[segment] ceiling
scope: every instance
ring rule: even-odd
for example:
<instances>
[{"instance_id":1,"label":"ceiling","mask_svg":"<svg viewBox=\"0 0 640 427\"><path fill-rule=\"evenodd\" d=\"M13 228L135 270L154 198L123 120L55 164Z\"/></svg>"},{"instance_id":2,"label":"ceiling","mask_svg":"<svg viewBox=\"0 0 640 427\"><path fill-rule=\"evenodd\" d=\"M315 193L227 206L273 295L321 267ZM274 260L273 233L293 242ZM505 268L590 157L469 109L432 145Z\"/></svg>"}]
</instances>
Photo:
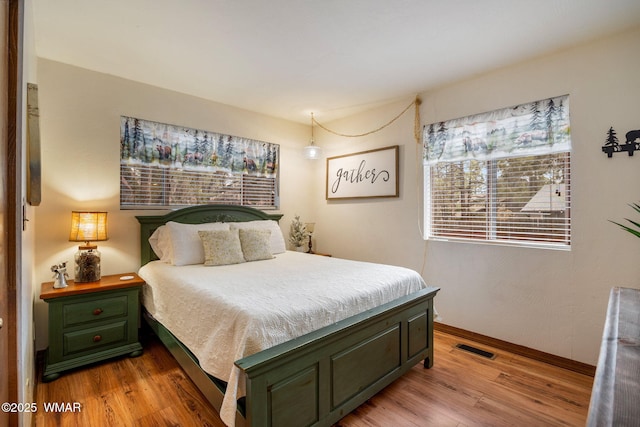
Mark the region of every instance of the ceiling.
<instances>
[{"instance_id":1,"label":"ceiling","mask_svg":"<svg viewBox=\"0 0 640 427\"><path fill-rule=\"evenodd\" d=\"M251 0L34 0L26 4L33 8L36 54L41 57L137 81L284 119L308 123L312 111L320 122L333 120L392 101L407 99L432 88L638 26L640 21L640 0Z\"/></svg>"}]
</instances>

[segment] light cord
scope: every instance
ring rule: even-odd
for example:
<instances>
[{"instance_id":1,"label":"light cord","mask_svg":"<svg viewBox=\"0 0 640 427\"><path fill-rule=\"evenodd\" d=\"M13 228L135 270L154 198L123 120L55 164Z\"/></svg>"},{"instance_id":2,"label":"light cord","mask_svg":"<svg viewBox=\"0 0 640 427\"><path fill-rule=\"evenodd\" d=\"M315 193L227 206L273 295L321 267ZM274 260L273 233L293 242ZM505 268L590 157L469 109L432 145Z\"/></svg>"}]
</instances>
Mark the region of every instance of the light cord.
<instances>
[{"instance_id":1,"label":"light cord","mask_svg":"<svg viewBox=\"0 0 640 427\"><path fill-rule=\"evenodd\" d=\"M416 97L405 109L387 123L371 131L359 134L345 134L334 131L328 128L319 122L311 114L312 128L314 123L324 130L338 136L352 138L366 136L377 132L389 126L397 120L412 107L415 106L414 129L414 137L417 143L420 143L420 115L419 108L421 101L419 97Z\"/></svg>"}]
</instances>

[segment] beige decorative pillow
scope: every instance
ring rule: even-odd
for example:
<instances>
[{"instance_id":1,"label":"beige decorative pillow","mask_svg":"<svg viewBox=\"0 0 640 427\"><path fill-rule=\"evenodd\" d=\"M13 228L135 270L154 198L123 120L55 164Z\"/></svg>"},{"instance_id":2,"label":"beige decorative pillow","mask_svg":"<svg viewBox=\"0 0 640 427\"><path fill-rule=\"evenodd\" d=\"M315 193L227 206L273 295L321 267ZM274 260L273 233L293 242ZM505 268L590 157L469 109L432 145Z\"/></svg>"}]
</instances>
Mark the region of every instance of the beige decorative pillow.
<instances>
[{"instance_id":1,"label":"beige decorative pillow","mask_svg":"<svg viewBox=\"0 0 640 427\"><path fill-rule=\"evenodd\" d=\"M204 265L213 266L235 264L245 262L240 242L238 230L227 230L205 231L200 230L198 233L202 241L205 257Z\"/></svg>"},{"instance_id":2,"label":"beige decorative pillow","mask_svg":"<svg viewBox=\"0 0 640 427\"><path fill-rule=\"evenodd\" d=\"M256 220L254 221L229 223L231 229L237 228L238 229L267 229L271 231L270 243L272 255L286 252L286 246L282 231L278 223L272 220Z\"/></svg>"},{"instance_id":3,"label":"beige decorative pillow","mask_svg":"<svg viewBox=\"0 0 640 427\"><path fill-rule=\"evenodd\" d=\"M272 259L270 239L271 235L271 231L267 229L239 229L239 237L243 254L246 261L254 261L268 259Z\"/></svg>"}]
</instances>

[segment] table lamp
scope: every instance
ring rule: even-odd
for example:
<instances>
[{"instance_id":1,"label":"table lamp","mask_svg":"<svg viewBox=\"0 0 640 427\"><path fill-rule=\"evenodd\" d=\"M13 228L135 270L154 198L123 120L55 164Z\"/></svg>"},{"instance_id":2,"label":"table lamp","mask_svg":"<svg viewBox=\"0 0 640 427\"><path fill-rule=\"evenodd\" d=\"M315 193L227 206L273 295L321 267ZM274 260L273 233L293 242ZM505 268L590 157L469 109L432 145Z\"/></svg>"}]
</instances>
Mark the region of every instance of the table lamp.
<instances>
[{"instance_id":1,"label":"table lamp","mask_svg":"<svg viewBox=\"0 0 640 427\"><path fill-rule=\"evenodd\" d=\"M82 242L85 244L78 247L78 251L75 255L75 273L74 282L79 283L94 282L100 280L100 253L97 249L97 245L92 245L91 242L96 241L103 241L108 239L107 232L107 212L90 212L72 211L71 231L69 241Z\"/></svg>"},{"instance_id":2,"label":"table lamp","mask_svg":"<svg viewBox=\"0 0 640 427\"><path fill-rule=\"evenodd\" d=\"M305 223L305 228L308 233L309 239L308 249L307 253L314 253L312 250L312 235L314 231L315 227L315 223Z\"/></svg>"}]
</instances>

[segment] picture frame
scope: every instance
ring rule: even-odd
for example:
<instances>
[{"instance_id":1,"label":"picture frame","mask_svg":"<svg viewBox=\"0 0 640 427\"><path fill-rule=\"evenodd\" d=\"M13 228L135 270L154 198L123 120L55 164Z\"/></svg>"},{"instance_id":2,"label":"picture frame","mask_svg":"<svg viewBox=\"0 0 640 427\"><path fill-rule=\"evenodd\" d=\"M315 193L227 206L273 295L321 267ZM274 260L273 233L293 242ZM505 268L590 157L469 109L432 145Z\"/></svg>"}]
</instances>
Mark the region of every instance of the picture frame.
<instances>
[{"instance_id":1,"label":"picture frame","mask_svg":"<svg viewBox=\"0 0 640 427\"><path fill-rule=\"evenodd\" d=\"M326 163L326 200L374 198L384 198L399 197L399 146L395 145L376 149L327 158Z\"/></svg>"}]
</instances>

